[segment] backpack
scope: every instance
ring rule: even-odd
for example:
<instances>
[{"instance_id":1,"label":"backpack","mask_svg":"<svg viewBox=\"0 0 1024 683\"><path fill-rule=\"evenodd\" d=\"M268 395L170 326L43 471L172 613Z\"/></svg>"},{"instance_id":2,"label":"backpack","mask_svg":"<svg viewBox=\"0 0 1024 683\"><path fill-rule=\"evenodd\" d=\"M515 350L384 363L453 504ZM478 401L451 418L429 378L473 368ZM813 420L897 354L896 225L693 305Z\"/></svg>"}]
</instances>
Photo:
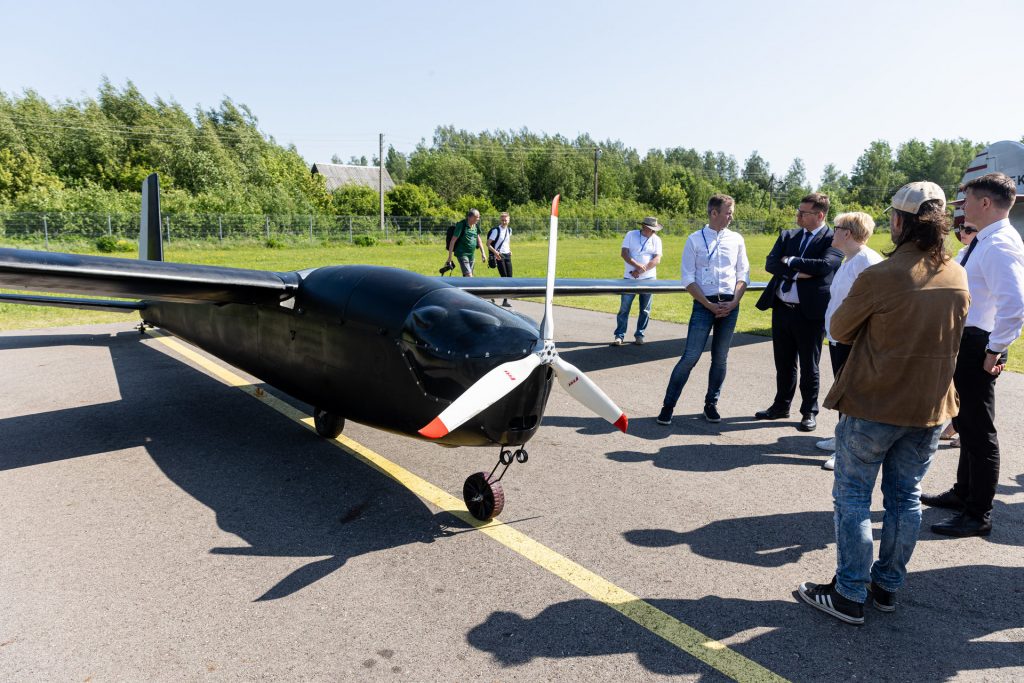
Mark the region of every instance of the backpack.
<instances>
[{"instance_id":1,"label":"backpack","mask_svg":"<svg viewBox=\"0 0 1024 683\"><path fill-rule=\"evenodd\" d=\"M455 231L457 230L458 224L452 224L446 229L446 233L444 245L444 250L447 255L449 245L451 245L452 239L455 235Z\"/></svg>"}]
</instances>

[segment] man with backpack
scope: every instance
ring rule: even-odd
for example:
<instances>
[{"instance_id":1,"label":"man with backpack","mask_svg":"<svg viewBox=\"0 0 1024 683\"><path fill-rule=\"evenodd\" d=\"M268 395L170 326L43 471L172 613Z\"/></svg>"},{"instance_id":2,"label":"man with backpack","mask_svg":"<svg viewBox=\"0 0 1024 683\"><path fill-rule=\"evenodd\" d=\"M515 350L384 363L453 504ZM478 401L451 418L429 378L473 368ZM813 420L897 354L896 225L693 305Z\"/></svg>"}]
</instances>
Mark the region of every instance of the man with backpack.
<instances>
[{"instance_id":1,"label":"man with backpack","mask_svg":"<svg viewBox=\"0 0 1024 683\"><path fill-rule=\"evenodd\" d=\"M448 256L447 263L453 263L453 256L457 259L464 277L473 277L475 253L478 247L483 258L486 258L486 253L482 239L478 233L477 225L481 216L477 209L470 209L467 213L466 218L453 226L447 244Z\"/></svg>"},{"instance_id":2,"label":"man with backpack","mask_svg":"<svg viewBox=\"0 0 1024 683\"><path fill-rule=\"evenodd\" d=\"M512 278L512 264L510 244L511 230L509 226L510 216L508 212L501 212L499 224L489 231L487 239L487 245L490 252L488 263L488 267L496 267L501 278ZM507 298L503 302L502 307L512 307Z\"/></svg>"}]
</instances>

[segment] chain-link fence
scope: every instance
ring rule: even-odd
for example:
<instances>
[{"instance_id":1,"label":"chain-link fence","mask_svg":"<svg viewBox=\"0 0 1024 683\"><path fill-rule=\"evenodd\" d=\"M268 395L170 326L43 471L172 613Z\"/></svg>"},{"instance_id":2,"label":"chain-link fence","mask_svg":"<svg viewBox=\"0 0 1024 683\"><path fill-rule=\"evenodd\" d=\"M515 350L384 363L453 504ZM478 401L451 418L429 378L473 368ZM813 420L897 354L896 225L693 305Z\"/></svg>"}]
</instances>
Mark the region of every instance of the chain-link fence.
<instances>
[{"instance_id":1,"label":"chain-link fence","mask_svg":"<svg viewBox=\"0 0 1024 683\"><path fill-rule=\"evenodd\" d=\"M388 216L382 231L378 216L355 216L293 215L287 216L192 214L165 214L161 221L164 240L242 241L329 242L392 241L418 239L442 241L447 228L455 222L449 218ZM137 240L139 230L140 215L73 212L0 213L0 237L11 240L44 241L95 240L107 235L116 239ZM564 217L559 220L560 234L567 236L594 237L619 235L637 226L637 218L593 219ZM548 218L513 218L512 226L519 239L543 238L548 232ZM702 226L705 221L699 218L665 219L663 235L686 235ZM745 233L761 233L771 231L764 221L734 221L730 228ZM498 216L485 216L480 221L485 231L498 223Z\"/></svg>"}]
</instances>

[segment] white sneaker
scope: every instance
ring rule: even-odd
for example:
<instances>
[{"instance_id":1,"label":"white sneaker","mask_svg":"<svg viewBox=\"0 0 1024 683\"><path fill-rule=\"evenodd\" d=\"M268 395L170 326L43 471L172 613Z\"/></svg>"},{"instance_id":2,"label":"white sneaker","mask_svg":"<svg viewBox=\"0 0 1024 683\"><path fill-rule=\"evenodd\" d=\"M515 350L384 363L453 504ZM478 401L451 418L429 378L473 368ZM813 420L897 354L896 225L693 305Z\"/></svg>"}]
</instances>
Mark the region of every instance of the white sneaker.
<instances>
[{"instance_id":1,"label":"white sneaker","mask_svg":"<svg viewBox=\"0 0 1024 683\"><path fill-rule=\"evenodd\" d=\"M642 345L646 342L644 342L644 337L640 336L636 336L635 339L634 343L637 345Z\"/></svg>"},{"instance_id":2,"label":"white sneaker","mask_svg":"<svg viewBox=\"0 0 1024 683\"><path fill-rule=\"evenodd\" d=\"M836 442L834 437L827 439L823 440L816 443L816 448L826 451L830 451L834 452L836 449Z\"/></svg>"},{"instance_id":3,"label":"white sneaker","mask_svg":"<svg viewBox=\"0 0 1024 683\"><path fill-rule=\"evenodd\" d=\"M822 469L832 471L835 469L835 454L833 453L822 465Z\"/></svg>"},{"instance_id":4,"label":"white sneaker","mask_svg":"<svg viewBox=\"0 0 1024 683\"><path fill-rule=\"evenodd\" d=\"M621 346L625 343L623 337L615 337L615 338L611 345L616 346Z\"/></svg>"}]
</instances>

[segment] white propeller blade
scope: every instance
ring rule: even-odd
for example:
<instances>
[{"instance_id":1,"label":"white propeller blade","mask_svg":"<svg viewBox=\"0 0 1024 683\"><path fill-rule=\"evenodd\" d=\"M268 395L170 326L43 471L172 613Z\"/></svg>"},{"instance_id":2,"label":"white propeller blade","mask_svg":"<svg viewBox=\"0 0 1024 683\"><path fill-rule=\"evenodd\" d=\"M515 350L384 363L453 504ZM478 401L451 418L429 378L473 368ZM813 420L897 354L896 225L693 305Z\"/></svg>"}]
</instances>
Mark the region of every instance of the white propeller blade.
<instances>
[{"instance_id":1,"label":"white propeller blade","mask_svg":"<svg viewBox=\"0 0 1024 683\"><path fill-rule=\"evenodd\" d=\"M628 418L616 404L590 379L576 367L556 355L551 362L559 383L570 395L599 416L611 423L621 431L626 432L628 425Z\"/></svg>"},{"instance_id":2,"label":"white propeller blade","mask_svg":"<svg viewBox=\"0 0 1024 683\"><path fill-rule=\"evenodd\" d=\"M435 439L443 437L501 399L528 378L533 370L541 364L541 359L535 352L521 359L505 363L491 370L471 386L428 425L418 431L427 438Z\"/></svg>"},{"instance_id":3,"label":"white propeller blade","mask_svg":"<svg viewBox=\"0 0 1024 683\"><path fill-rule=\"evenodd\" d=\"M559 195L555 195L552 203L551 210L549 236L549 243L544 310L544 316L541 326L541 332L542 340L546 342L553 342L553 326L552 303L555 271L557 244Z\"/></svg>"}]
</instances>

